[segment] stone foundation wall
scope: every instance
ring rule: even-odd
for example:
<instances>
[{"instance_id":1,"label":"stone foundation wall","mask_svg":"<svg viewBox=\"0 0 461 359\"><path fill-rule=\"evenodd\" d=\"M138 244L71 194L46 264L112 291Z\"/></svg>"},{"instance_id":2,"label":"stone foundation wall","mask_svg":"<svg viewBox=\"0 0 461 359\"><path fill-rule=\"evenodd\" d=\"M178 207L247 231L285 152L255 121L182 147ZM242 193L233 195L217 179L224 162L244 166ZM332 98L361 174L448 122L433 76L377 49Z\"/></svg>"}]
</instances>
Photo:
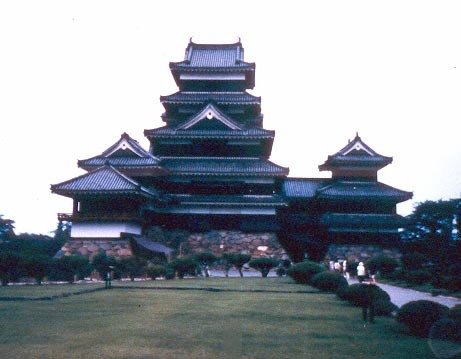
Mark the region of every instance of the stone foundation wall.
<instances>
[{"instance_id":1,"label":"stone foundation wall","mask_svg":"<svg viewBox=\"0 0 461 359\"><path fill-rule=\"evenodd\" d=\"M253 257L273 257L277 259L282 259L286 258L285 252L279 243L275 233L247 233L239 231L212 231L204 233L193 233L189 235L187 242L188 247L192 253L210 252L218 256L225 252L250 254Z\"/></svg>"},{"instance_id":2,"label":"stone foundation wall","mask_svg":"<svg viewBox=\"0 0 461 359\"><path fill-rule=\"evenodd\" d=\"M341 259L345 259L349 262L358 262L362 261L364 262L371 258L379 255L383 255L397 259L400 259L401 255L400 251L396 248L385 248L375 245L330 245L327 253L324 260L325 262L334 261Z\"/></svg>"},{"instance_id":3,"label":"stone foundation wall","mask_svg":"<svg viewBox=\"0 0 461 359\"><path fill-rule=\"evenodd\" d=\"M108 256L112 256L118 259L122 259L133 255L130 244L128 240L81 240L71 239L65 243L61 249L56 255L56 257L75 255L80 255L86 257L90 260L100 252L105 252Z\"/></svg>"}]
</instances>

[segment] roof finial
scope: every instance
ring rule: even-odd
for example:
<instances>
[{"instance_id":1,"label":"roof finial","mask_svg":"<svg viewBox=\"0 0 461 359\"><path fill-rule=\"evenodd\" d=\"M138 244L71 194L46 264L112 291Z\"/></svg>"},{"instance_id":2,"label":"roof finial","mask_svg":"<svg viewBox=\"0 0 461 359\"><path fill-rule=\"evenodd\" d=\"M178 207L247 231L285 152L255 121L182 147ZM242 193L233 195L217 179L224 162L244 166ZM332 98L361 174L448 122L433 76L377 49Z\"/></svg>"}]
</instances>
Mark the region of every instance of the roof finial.
<instances>
[{"instance_id":1,"label":"roof finial","mask_svg":"<svg viewBox=\"0 0 461 359\"><path fill-rule=\"evenodd\" d=\"M238 40L239 45L241 42L241 37L239 35Z\"/></svg>"},{"instance_id":2,"label":"roof finial","mask_svg":"<svg viewBox=\"0 0 461 359\"><path fill-rule=\"evenodd\" d=\"M356 131L356 139L360 139L360 137L358 131Z\"/></svg>"},{"instance_id":3,"label":"roof finial","mask_svg":"<svg viewBox=\"0 0 461 359\"><path fill-rule=\"evenodd\" d=\"M189 40L189 43L192 43L192 35Z\"/></svg>"}]
</instances>

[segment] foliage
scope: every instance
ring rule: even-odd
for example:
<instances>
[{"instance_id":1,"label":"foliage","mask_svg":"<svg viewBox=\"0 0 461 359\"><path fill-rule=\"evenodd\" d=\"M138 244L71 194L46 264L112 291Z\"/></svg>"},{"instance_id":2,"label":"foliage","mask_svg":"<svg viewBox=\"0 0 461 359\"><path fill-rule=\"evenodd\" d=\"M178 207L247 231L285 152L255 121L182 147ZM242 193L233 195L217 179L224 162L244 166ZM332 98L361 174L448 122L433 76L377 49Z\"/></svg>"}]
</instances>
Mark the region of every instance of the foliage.
<instances>
[{"instance_id":1,"label":"foliage","mask_svg":"<svg viewBox=\"0 0 461 359\"><path fill-rule=\"evenodd\" d=\"M118 267L122 275L128 276L132 282L137 277L141 276L144 272L144 268L146 265L146 261L140 258L133 256L131 257L123 258L117 263L117 267Z\"/></svg>"},{"instance_id":2,"label":"foliage","mask_svg":"<svg viewBox=\"0 0 461 359\"><path fill-rule=\"evenodd\" d=\"M404 248L412 248L416 243L421 254L427 258L427 262L431 262L434 267L434 274L443 273L446 268L451 264L456 263L461 253L461 246L459 241L453 241L455 232L461 233L461 220L454 221L454 218L459 218L461 207L461 199L453 199L451 200L427 201L418 204L411 215L407 217L409 223L403 234L404 244Z\"/></svg>"},{"instance_id":3,"label":"foliage","mask_svg":"<svg viewBox=\"0 0 461 359\"><path fill-rule=\"evenodd\" d=\"M195 261L200 264L202 272L203 274L204 272L206 277L209 277L209 274L208 267L212 265L217 261L217 257L212 254L213 253L207 252L203 252L201 253L197 253L194 257Z\"/></svg>"},{"instance_id":4,"label":"foliage","mask_svg":"<svg viewBox=\"0 0 461 359\"><path fill-rule=\"evenodd\" d=\"M458 304L449 309L449 317L454 320L460 323L461 323L461 304Z\"/></svg>"},{"instance_id":5,"label":"foliage","mask_svg":"<svg viewBox=\"0 0 461 359\"><path fill-rule=\"evenodd\" d=\"M28 256L24 258L24 268L27 275L35 279L37 284L41 284L43 279L48 273L51 267L53 262L52 258L44 255L34 255Z\"/></svg>"},{"instance_id":6,"label":"foliage","mask_svg":"<svg viewBox=\"0 0 461 359\"><path fill-rule=\"evenodd\" d=\"M90 268L89 261L86 257L75 255L69 256L64 256L53 261L50 273L50 278L54 280L63 280L73 284L75 278L82 278L86 275L90 273L91 269Z\"/></svg>"},{"instance_id":7,"label":"foliage","mask_svg":"<svg viewBox=\"0 0 461 359\"><path fill-rule=\"evenodd\" d=\"M445 289L452 292L459 291L461 291L461 276L443 275L433 277L431 282L434 287L436 288L440 288Z\"/></svg>"},{"instance_id":8,"label":"foliage","mask_svg":"<svg viewBox=\"0 0 461 359\"><path fill-rule=\"evenodd\" d=\"M323 271L325 272L320 272L314 275L311 279L310 283L315 287L323 291L336 292L339 288L348 286L348 281L340 274L335 272L331 272Z\"/></svg>"},{"instance_id":9,"label":"foliage","mask_svg":"<svg viewBox=\"0 0 461 359\"><path fill-rule=\"evenodd\" d=\"M409 329L410 333L423 337L427 337L430 329L432 325L443 317L447 317L449 313L449 309L448 307L432 301L424 300L420 300L414 301L405 304L398 310L396 320L404 325Z\"/></svg>"},{"instance_id":10,"label":"foliage","mask_svg":"<svg viewBox=\"0 0 461 359\"><path fill-rule=\"evenodd\" d=\"M423 269L427 261L427 257L421 253L417 252L410 252L402 255L401 260L402 266L405 271Z\"/></svg>"},{"instance_id":11,"label":"foliage","mask_svg":"<svg viewBox=\"0 0 461 359\"><path fill-rule=\"evenodd\" d=\"M149 263L144 269L147 276L154 280L159 277L165 276L167 271L164 265L156 264Z\"/></svg>"},{"instance_id":12,"label":"foliage","mask_svg":"<svg viewBox=\"0 0 461 359\"><path fill-rule=\"evenodd\" d=\"M178 278L182 279L186 275L196 276L197 272L197 268L198 264L194 259L190 258L178 258L174 260L168 265L175 271L175 272L178 277Z\"/></svg>"},{"instance_id":13,"label":"foliage","mask_svg":"<svg viewBox=\"0 0 461 359\"><path fill-rule=\"evenodd\" d=\"M105 252L100 252L93 258L92 265L104 280L107 276L107 274L111 272L117 265L117 261L114 257L110 256L107 256Z\"/></svg>"},{"instance_id":14,"label":"foliage","mask_svg":"<svg viewBox=\"0 0 461 359\"><path fill-rule=\"evenodd\" d=\"M251 267L261 272L262 277L266 278L268 274L271 269L276 267L278 265L278 261L276 259L272 258L260 257L261 258L257 258L250 260L249 265Z\"/></svg>"},{"instance_id":15,"label":"foliage","mask_svg":"<svg viewBox=\"0 0 461 359\"><path fill-rule=\"evenodd\" d=\"M384 255L380 255L374 257L367 261L366 267L370 273L375 273L379 272L382 277L386 277L390 274L395 271L399 264L399 262L395 259Z\"/></svg>"},{"instance_id":16,"label":"foliage","mask_svg":"<svg viewBox=\"0 0 461 359\"><path fill-rule=\"evenodd\" d=\"M420 285L425 283L429 283L431 281L432 277L431 273L428 270L424 269L419 269L417 270L413 270L405 272L404 275L405 280L410 284L415 285Z\"/></svg>"},{"instance_id":17,"label":"foliage","mask_svg":"<svg viewBox=\"0 0 461 359\"><path fill-rule=\"evenodd\" d=\"M315 262L309 261L304 261L295 264L290 267L287 271L287 275L294 279L296 283L301 284L309 284L312 277L316 274L321 272L325 270L323 266Z\"/></svg>"},{"instance_id":18,"label":"foliage","mask_svg":"<svg viewBox=\"0 0 461 359\"><path fill-rule=\"evenodd\" d=\"M276 274L278 277L282 277L282 276L286 275L287 269L284 267L282 266L278 266L276 270Z\"/></svg>"},{"instance_id":19,"label":"foliage","mask_svg":"<svg viewBox=\"0 0 461 359\"><path fill-rule=\"evenodd\" d=\"M238 270L240 277L243 277L243 272L242 270L243 266L251 260L251 255L247 254L239 253L223 253L222 258L224 260L226 269L226 277L228 269L233 266Z\"/></svg>"},{"instance_id":20,"label":"foliage","mask_svg":"<svg viewBox=\"0 0 461 359\"><path fill-rule=\"evenodd\" d=\"M14 221L9 219L3 218L3 215L0 214L0 240L6 240L10 239L14 237Z\"/></svg>"},{"instance_id":21,"label":"foliage","mask_svg":"<svg viewBox=\"0 0 461 359\"><path fill-rule=\"evenodd\" d=\"M337 292L338 297L349 302L351 305L362 307L366 307L373 303L375 310L375 315L380 316L389 316L398 309L391 301L389 294L378 286L360 283L359 283L339 288Z\"/></svg>"},{"instance_id":22,"label":"foliage","mask_svg":"<svg viewBox=\"0 0 461 359\"><path fill-rule=\"evenodd\" d=\"M16 274L19 270L19 268L22 258L19 253L12 251L0 251L0 278L2 286L6 286L9 282L15 279Z\"/></svg>"},{"instance_id":23,"label":"foliage","mask_svg":"<svg viewBox=\"0 0 461 359\"><path fill-rule=\"evenodd\" d=\"M153 226L155 227L151 227L147 234L147 238L155 242L161 243L173 249L174 251L173 255L177 256L178 255L182 256L190 254L190 248L188 244L188 240L190 233L184 230L176 229L163 229L157 226Z\"/></svg>"},{"instance_id":24,"label":"foliage","mask_svg":"<svg viewBox=\"0 0 461 359\"><path fill-rule=\"evenodd\" d=\"M26 256L31 255L45 255L51 257L55 255L58 250L62 247L63 242L61 241L55 240L51 237L39 234L34 234L22 233L7 241L0 244L0 251L13 251L22 254Z\"/></svg>"}]
</instances>

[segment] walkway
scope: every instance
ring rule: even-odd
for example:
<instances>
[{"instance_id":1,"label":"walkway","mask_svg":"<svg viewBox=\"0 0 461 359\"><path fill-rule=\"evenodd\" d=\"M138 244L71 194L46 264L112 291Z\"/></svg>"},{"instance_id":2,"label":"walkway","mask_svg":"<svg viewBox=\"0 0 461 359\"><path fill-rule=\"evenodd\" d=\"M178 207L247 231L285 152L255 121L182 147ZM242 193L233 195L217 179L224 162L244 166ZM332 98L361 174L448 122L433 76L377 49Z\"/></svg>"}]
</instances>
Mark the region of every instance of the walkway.
<instances>
[{"instance_id":1,"label":"walkway","mask_svg":"<svg viewBox=\"0 0 461 359\"><path fill-rule=\"evenodd\" d=\"M429 293L426 293L407 288L403 288L387 284L377 283L377 285L387 292L390 296L393 303L400 307L405 304L411 301L420 300L428 300L440 303L449 307L453 307L454 305L461 304L461 300L457 298L445 296L433 296ZM349 279L349 283L357 283L357 280L353 279Z\"/></svg>"}]
</instances>

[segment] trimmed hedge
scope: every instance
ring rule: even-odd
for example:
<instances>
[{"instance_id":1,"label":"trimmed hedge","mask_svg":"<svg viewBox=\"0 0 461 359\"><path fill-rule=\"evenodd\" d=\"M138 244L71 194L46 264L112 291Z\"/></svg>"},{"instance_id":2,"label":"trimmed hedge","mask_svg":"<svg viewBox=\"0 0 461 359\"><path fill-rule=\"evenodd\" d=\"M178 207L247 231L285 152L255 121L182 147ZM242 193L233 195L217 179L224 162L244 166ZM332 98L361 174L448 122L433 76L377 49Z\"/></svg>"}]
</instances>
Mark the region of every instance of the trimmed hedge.
<instances>
[{"instance_id":1,"label":"trimmed hedge","mask_svg":"<svg viewBox=\"0 0 461 359\"><path fill-rule=\"evenodd\" d=\"M356 284L353 284L346 287L340 287L337 292L338 297L349 302L350 304L361 307L370 305L371 301L374 301L375 309L375 315L380 316L389 316L399 308L391 302L389 294L378 286L359 283Z\"/></svg>"},{"instance_id":2,"label":"trimmed hedge","mask_svg":"<svg viewBox=\"0 0 461 359\"><path fill-rule=\"evenodd\" d=\"M348 281L340 274L335 272L331 272L323 271L325 272L320 272L316 274L311 278L310 283L315 287L323 291L336 292L339 288L348 286Z\"/></svg>"},{"instance_id":3,"label":"trimmed hedge","mask_svg":"<svg viewBox=\"0 0 461 359\"><path fill-rule=\"evenodd\" d=\"M158 264L149 264L144 269L147 276L154 280L159 277L165 276L167 271L165 267L165 266Z\"/></svg>"},{"instance_id":4,"label":"trimmed hedge","mask_svg":"<svg viewBox=\"0 0 461 359\"><path fill-rule=\"evenodd\" d=\"M424 300L419 300L417 301L412 301L404 305L398 310L396 319L400 323L404 324L412 334L423 337L427 337L431 327L434 323L443 318L448 317L449 313L449 309L448 307L432 301Z\"/></svg>"},{"instance_id":5,"label":"trimmed hedge","mask_svg":"<svg viewBox=\"0 0 461 359\"><path fill-rule=\"evenodd\" d=\"M374 257L367 261L366 266L370 273L379 273L382 277L386 277L396 270L399 264L399 263L396 259L382 255Z\"/></svg>"},{"instance_id":6,"label":"trimmed hedge","mask_svg":"<svg viewBox=\"0 0 461 359\"><path fill-rule=\"evenodd\" d=\"M260 257L261 258L257 258L250 260L249 265L251 267L261 272L262 276L263 277L267 277L268 274L271 269L276 267L278 265L278 261L272 258Z\"/></svg>"},{"instance_id":7,"label":"trimmed hedge","mask_svg":"<svg viewBox=\"0 0 461 359\"><path fill-rule=\"evenodd\" d=\"M305 261L303 262L297 263L291 266L287 271L287 275L294 279L296 283L301 284L309 284L312 277L316 274L325 271L324 267L319 264L315 262L309 261Z\"/></svg>"}]
</instances>

